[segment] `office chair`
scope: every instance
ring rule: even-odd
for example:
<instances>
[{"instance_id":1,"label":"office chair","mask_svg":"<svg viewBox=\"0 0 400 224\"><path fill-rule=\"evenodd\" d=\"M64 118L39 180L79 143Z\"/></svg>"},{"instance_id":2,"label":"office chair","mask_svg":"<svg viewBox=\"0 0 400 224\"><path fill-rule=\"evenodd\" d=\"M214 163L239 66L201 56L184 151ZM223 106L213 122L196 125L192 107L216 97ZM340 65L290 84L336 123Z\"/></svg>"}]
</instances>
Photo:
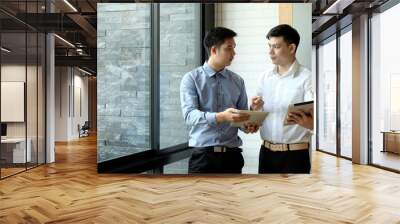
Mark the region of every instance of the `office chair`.
<instances>
[{"instance_id":1,"label":"office chair","mask_svg":"<svg viewBox=\"0 0 400 224\"><path fill-rule=\"evenodd\" d=\"M88 132L90 128L89 123L89 121L85 121L84 126L83 124L80 128L79 126L81 125L78 125L79 133L79 138L82 137L87 137L89 135Z\"/></svg>"}]
</instances>

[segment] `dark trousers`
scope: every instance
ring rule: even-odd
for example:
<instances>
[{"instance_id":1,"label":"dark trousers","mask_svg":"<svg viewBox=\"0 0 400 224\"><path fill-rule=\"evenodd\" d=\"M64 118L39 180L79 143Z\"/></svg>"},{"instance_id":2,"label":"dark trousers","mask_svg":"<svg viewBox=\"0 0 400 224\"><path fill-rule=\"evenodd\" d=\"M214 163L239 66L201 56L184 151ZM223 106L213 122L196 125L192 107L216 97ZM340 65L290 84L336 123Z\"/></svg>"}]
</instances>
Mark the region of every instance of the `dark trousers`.
<instances>
[{"instance_id":1,"label":"dark trousers","mask_svg":"<svg viewBox=\"0 0 400 224\"><path fill-rule=\"evenodd\" d=\"M310 173L311 166L309 154L309 149L302 150L288 151L272 151L262 145L260 149L259 160L259 173Z\"/></svg>"},{"instance_id":2,"label":"dark trousers","mask_svg":"<svg viewBox=\"0 0 400 224\"><path fill-rule=\"evenodd\" d=\"M210 148L204 147L206 148L193 148L193 150L189 162L189 168L188 172L191 173L236 173L241 174L244 163L244 160L240 148L234 148L230 149L226 152L213 152Z\"/></svg>"}]
</instances>

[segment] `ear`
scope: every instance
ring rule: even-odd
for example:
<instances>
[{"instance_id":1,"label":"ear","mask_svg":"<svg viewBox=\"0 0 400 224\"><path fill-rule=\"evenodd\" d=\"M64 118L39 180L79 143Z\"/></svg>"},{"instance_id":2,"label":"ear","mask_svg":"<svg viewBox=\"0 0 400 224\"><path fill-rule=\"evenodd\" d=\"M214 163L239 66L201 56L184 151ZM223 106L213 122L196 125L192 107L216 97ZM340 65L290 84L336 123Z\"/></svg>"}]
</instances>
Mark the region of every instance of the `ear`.
<instances>
[{"instance_id":1,"label":"ear","mask_svg":"<svg viewBox=\"0 0 400 224\"><path fill-rule=\"evenodd\" d=\"M217 52L217 47L216 46L212 46L210 50L210 51L211 56L212 54L216 54Z\"/></svg>"},{"instance_id":2,"label":"ear","mask_svg":"<svg viewBox=\"0 0 400 224\"><path fill-rule=\"evenodd\" d=\"M295 54L296 52L296 45L293 43L289 45L289 49L292 54Z\"/></svg>"}]
</instances>

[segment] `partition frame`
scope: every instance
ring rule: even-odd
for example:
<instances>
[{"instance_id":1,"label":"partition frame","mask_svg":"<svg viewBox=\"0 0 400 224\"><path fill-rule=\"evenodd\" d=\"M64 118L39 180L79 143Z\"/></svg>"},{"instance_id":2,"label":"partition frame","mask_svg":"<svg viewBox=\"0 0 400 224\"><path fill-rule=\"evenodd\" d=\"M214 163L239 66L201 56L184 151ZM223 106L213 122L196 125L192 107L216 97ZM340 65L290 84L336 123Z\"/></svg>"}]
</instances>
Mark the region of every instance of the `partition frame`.
<instances>
[{"instance_id":1,"label":"partition frame","mask_svg":"<svg viewBox=\"0 0 400 224\"><path fill-rule=\"evenodd\" d=\"M46 139L47 133L47 119L47 115L46 110L47 106L46 102L47 90L47 82L45 81L47 77L47 37L46 39L47 33L41 31L20 20L8 12L1 8L0 7L1 12L5 13L12 18L24 25L25 45L25 70L24 93L24 105L25 141L25 161L24 170L19 171L6 176L3 175L1 167L0 168L0 180L8 178L27 171L40 166L46 164L47 160L47 143ZM28 29L32 32L36 33L36 101L36 136L35 136L37 144L36 151L36 162L32 166L28 167L28 155L27 151L28 145L28 130L27 97L28 95L27 90L28 60ZM38 80L39 70L38 68L39 64L39 33L45 34L43 36L42 42L44 50L40 52L45 54L41 56L44 58L44 66L42 69L42 77L44 85L43 87L44 89L43 95L44 95L43 103L44 109L43 125L44 131L43 141L44 141L42 152L44 152L43 157L43 163L39 163L39 121L39 78ZM1 69L3 60L1 53L0 54L0 83L2 80L2 73ZM27 15L27 5L28 1L26 0L22 2L25 3L25 18ZM2 34L7 32L0 31L0 46L2 46ZM39 0L36 0L36 11L38 14L38 9ZM0 159L1 157L2 147L0 143ZM0 102L1 100L1 91L0 92ZM1 122L1 114L0 116L0 124ZM47 6L46 11L47 13ZM0 109L1 111L1 104ZM0 89L1 90L1 84Z\"/></svg>"}]
</instances>

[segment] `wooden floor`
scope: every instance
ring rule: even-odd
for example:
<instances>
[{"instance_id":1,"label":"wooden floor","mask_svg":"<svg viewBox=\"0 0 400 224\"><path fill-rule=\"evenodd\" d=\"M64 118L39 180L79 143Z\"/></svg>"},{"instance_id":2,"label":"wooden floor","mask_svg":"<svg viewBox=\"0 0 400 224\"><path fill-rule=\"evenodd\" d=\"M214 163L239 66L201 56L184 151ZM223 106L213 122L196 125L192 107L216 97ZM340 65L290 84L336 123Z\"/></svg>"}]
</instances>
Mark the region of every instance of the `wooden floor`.
<instances>
[{"instance_id":1,"label":"wooden floor","mask_svg":"<svg viewBox=\"0 0 400 224\"><path fill-rule=\"evenodd\" d=\"M309 175L291 175L287 177L279 175L205 176L145 176L118 174L96 174L96 139L92 137L68 144L56 144L56 163L37 168L0 181L0 223L153 223L298 223L400 223L400 175L368 166L352 165L350 161L339 159L332 156L317 152L313 156L313 172Z\"/></svg>"},{"instance_id":2,"label":"wooden floor","mask_svg":"<svg viewBox=\"0 0 400 224\"><path fill-rule=\"evenodd\" d=\"M378 150L375 150L373 156L373 163L379 165L393 169L398 170L400 170L400 154L398 154L390 152L382 152Z\"/></svg>"},{"instance_id":3,"label":"wooden floor","mask_svg":"<svg viewBox=\"0 0 400 224\"><path fill-rule=\"evenodd\" d=\"M26 170L25 166L24 168L0 168L1 170L1 176L2 178L5 177L21 172L25 171Z\"/></svg>"}]
</instances>

